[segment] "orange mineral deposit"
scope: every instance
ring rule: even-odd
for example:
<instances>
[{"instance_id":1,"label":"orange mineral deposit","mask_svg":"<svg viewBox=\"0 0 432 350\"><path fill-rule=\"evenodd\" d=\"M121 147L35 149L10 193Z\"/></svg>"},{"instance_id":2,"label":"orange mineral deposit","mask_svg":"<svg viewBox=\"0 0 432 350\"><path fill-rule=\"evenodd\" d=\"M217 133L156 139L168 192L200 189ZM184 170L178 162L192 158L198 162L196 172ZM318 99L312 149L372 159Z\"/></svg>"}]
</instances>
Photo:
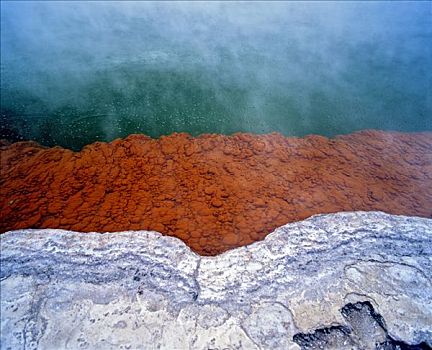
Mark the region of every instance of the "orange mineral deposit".
<instances>
[{"instance_id":1,"label":"orange mineral deposit","mask_svg":"<svg viewBox=\"0 0 432 350\"><path fill-rule=\"evenodd\" d=\"M361 210L378 210L396 214L432 217L432 133L406 133L371 131L363 131L330 139L321 136L285 137L279 134L256 135L250 134L236 134L229 136L210 134L194 137L187 134L174 134L156 139L140 135L134 135L108 143L96 142L77 152L58 147L45 148L34 142L0 143L1 161L0 231L28 228L57 228L87 232L94 231L153 230L182 239L195 251L202 255L212 255L262 239L278 226L304 219L314 214Z\"/></svg>"}]
</instances>

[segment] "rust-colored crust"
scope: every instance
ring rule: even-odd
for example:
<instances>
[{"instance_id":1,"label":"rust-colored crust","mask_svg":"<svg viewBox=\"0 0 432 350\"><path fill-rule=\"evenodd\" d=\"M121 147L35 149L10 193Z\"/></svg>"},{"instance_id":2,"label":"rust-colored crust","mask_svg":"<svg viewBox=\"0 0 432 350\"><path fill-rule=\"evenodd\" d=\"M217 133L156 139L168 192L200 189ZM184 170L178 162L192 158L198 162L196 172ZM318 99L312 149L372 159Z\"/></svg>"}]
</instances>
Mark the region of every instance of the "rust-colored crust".
<instances>
[{"instance_id":1,"label":"rust-colored crust","mask_svg":"<svg viewBox=\"0 0 432 350\"><path fill-rule=\"evenodd\" d=\"M1 168L0 231L27 228L59 228L84 232L95 231L153 230L182 239L195 251L203 255L215 255L232 248L248 244L261 239L277 227L287 223L304 219L314 214L359 210L381 210L389 213L432 217L432 132L408 133L373 131L368 130L329 139L321 136L308 136L303 138L285 137L279 134L255 135L242 133L229 136L211 134L194 137L182 133L154 139L141 135L134 135L108 143L95 142L77 153L59 147L45 148L34 142L0 143Z\"/></svg>"}]
</instances>

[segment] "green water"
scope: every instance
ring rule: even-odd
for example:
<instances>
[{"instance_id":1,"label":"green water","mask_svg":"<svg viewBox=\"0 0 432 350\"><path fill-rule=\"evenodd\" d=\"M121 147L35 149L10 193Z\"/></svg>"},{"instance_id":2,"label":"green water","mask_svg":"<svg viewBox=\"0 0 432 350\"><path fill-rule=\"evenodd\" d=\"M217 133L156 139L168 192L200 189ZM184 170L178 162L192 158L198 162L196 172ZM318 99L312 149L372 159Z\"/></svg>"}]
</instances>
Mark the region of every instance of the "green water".
<instances>
[{"instance_id":1,"label":"green water","mask_svg":"<svg viewBox=\"0 0 432 350\"><path fill-rule=\"evenodd\" d=\"M50 146L55 145L76 149L98 140L108 141L134 133L142 133L156 137L174 132L231 134L238 131L258 133L277 131L287 135L301 136L312 133L331 136L369 128L406 131L432 130L432 14L430 2L410 3L331 3L117 3L113 2L43 3L2 2L1 113L0 137L13 141L31 139Z\"/></svg>"}]
</instances>

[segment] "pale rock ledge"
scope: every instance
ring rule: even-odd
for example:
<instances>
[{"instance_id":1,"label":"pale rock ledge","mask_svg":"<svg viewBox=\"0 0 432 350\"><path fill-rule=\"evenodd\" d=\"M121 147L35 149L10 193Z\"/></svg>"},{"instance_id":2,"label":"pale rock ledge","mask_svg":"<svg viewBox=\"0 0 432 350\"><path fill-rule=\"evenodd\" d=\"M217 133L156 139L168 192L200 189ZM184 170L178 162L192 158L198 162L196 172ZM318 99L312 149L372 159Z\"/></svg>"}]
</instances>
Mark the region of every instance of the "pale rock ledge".
<instances>
[{"instance_id":1,"label":"pale rock ledge","mask_svg":"<svg viewBox=\"0 0 432 350\"><path fill-rule=\"evenodd\" d=\"M180 240L153 232L140 231L115 233L78 233L59 230L22 230L5 233L1 237L1 349L287 349L417 349L427 349L432 343L432 220L414 217L393 216L378 212L355 212L315 216L307 220L278 228L263 241L213 257L199 257Z\"/></svg>"}]
</instances>

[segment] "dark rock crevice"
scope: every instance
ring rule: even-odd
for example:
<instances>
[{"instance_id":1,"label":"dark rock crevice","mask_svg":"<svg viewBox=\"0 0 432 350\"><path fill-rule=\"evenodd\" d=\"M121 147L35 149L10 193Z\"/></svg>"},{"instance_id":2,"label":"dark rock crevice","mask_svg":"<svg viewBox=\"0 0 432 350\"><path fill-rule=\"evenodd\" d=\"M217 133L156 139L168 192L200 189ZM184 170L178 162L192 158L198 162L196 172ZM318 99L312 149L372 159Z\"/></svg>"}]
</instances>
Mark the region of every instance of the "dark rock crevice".
<instances>
[{"instance_id":1,"label":"dark rock crevice","mask_svg":"<svg viewBox=\"0 0 432 350\"><path fill-rule=\"evenodd\" d=\"M384 350L427 350L432 349L425 341L418 344L408 344L404 342L393 339L388 333L384 318L378 313L375 310L370 302L364 301L365 302L348 303L341 309L341 313L348 325L331 326L317 329L311 333L298 333L294 335L293 340L300 346L302 350L329 349L350 349L361 350L365 349Z\"/></svg>"}]
</instances>

